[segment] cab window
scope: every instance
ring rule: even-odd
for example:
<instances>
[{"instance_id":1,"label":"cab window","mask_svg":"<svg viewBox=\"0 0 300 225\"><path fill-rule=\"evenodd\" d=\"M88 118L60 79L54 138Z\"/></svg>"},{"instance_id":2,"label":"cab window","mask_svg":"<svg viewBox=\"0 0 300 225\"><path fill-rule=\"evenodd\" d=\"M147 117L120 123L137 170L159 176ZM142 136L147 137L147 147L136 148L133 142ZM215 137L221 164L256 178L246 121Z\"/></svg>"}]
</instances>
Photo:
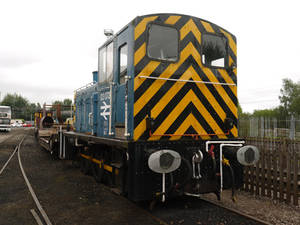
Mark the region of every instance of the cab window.
<instances>
[{"instance_id":1,"label":"cab window","mask_svg":"<svg viewBox=\"0 0 300 225\"><path fill-rule=\"evenodd\" d=\"M127 74L127 59L128 55L127 57L128 49L127 44L123 45L119 50L120 63L119 67L120 71L119 76L119 84L121 84L125 83L125 77Z\"/></svg>"},{"instance_id":2,"label":"cab window","mask_svg":"<svg viewBox=\"0 0 300 225\"><path fill-rule=\"evenodd\" d=\"M100 83L102 82L111 81L113 76L113 42L110 43L110 44L105 47L101 48L99 51L99 74L99 79L98 79Z\"/></svg>"},{"instance_id":3,"label":"cab window","mask_svg":"<svg viewBox=\"0 0 300 225\"><path fill-rule=\"evenodd\" d=\"M113 43L110 43L107 47L107 80L110 81L112 80L113 74Z\"/></svg>"},{"instance_id":4,"label":"cab window","mask_svg":"<svg viewBox=\"0 0 300 225\"><path fill-rule=\"evenodd\" d=\"M104 82L106 79L106 47L101 49L100 48L99 55L99 74L98 72L99 76L99 82Z\"/></svg>"},{"instance_id":5,"label":"cab window","mask_svg":"<svg viewBox=\"0 0 300 225\"><path fill-rule=\"evenodd\" d=\"M227 40L224 36L220 36L213 34L203 34L202 37L202 64L208 67L218 67L223 68L226 66L227 56Z\"/></svg>"},{"instance_id":6,"label":"cab window","mask_svg":"<svg viewBox=\"0 0 300 225\"><path fill-rule=\"evenodd\" d=\"M167 61L174 62L178 61L179 55L179 34L176 28L168 26L153 24L150 23L148 26L147 52L148 57L152 59Z\"/></svg>"}]
</instances>

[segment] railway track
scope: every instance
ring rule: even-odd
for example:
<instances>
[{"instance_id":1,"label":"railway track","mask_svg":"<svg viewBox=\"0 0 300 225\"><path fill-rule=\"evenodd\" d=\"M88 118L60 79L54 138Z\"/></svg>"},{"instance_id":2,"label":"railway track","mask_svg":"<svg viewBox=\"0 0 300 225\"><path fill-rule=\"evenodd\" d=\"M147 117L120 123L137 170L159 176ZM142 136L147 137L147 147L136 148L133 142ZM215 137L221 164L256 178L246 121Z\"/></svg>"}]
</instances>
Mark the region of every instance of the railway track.
<instances>
[{"instance_id":1,"label":"railway track","mask_svg":"<svg viewBox=\"0 0 300 225\"><path fill-rule=\"evenodd\" d=\"M159 203L155 206L154 210L150 212L145 206L141 206L149 212L154 219L161 224L167 225L186 224L200 224L202 225L207 224L214 225L212 224L221 225L229 224L232 225L250 224L263 225L270 225L270 223L264 221L246 214L238 211L204 199L187 197L183 197L167 201L166 203Z\"/></svg>"},{"instance_id":2,"label":"railway track","mask_svg":"<svg viewBox=\"0 0 300 225\"><path fill-rule=\"evenodd\" d=\"M0 171L0 177L7 167L11 161L13 157L17 154L19 165L19 167L21 171L26 184L38 210L44 221L43 223L42 221L35 209L30 209L30 211L35 220L38 225L44 225L42 224L52 225L52 224L46 213L40 203L28 179L25 170L24 170L21 158L21 146L27 135L26 133L25 133L22 138L16 146L6 162L4 164ZM5 138L2 138L2 139L1 143L5 142L13 137L14 137L14 135L10 135Z\"/></svg>"},{"instance_id":3,"label":"railway track","mask_svg":"<svg viewBox=\"0 0 300 225\"><path fill-rule=\"evenodd\" d=\"M267 225L271 225L271 223L264 221L260 219L244 213L240 211L233 209L229 207L224 206L215 202L210 201L205 199L200 199L203 201L205 201L209 203L210 204L214 205L218 207L223 208L226 210L228 210L236 214L249 219L255 222L257 222L257 224Z\"/></svg>"}]
</instances>

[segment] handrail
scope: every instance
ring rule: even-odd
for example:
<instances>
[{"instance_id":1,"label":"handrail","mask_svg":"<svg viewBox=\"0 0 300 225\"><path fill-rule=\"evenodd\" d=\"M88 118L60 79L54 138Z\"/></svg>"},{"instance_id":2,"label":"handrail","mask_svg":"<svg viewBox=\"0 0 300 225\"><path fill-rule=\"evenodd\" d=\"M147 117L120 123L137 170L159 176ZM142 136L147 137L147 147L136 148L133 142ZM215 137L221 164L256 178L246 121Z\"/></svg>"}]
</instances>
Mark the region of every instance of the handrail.
<instances>
[{"instance_id":1,"label":"handrail","mask_svg":"<svg viewBox=\"0 0 300 225\"><path fill-rule=\"evenodd\" d=\"M151 79L158 80L162 80L178 82L183 82L198 83L209 84L218 85L235 86L237 85L233 83L224 83L214 82L202 81L186 80L179 79L165 78L158 77L144 76L139 76L139 78Z\"/></svg>"},{"instance_id":2,"label":"handrail","mask_svg":"<svg viewBox=\"0 0 300 225\"><path fill-rule=\"evenodd\" d=\"M91 82L82 87L79 88L74 91L76 93L81 90L85 89L92 86L98 82L92 81L94 82Z\"/></svg>"}]
</instances>

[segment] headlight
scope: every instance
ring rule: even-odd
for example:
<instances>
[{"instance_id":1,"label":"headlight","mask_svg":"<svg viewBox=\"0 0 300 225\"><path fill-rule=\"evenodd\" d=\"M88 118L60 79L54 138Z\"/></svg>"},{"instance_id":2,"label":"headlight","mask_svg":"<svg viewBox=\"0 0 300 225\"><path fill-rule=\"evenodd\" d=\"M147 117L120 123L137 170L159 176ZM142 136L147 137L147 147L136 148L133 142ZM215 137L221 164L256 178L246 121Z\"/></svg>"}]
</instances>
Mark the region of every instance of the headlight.
<instances>
[{"instance_id":1,"label":"headlight","mask_svg":"<svg viewBox=\"0 0 300 225\"><path fill-rule=\"evenodd\" d=\"M171 153L167 152L161 154L159 159L160 163L160 167L167 170L168 169L172 166L173 163L175 158L174 157Z\"/></svg>"},{"instance_id":2,"label":"headlight","mask_svg":"<svg viewBox=\"0 0 300 225\"><path fill-rule=\"evenodd\" d=\"M249 165L253 165L258 162L258 161L260 157L258 148L254 146L248 145L249 146L244 146L237 151L237 158L240 164L247 166Z\"/></svg>"},{"instance_id":3,"label":"headlight","mask_svg":"<svg viewBox=\"0 0 300 225\"><path fill-rule=\"evenodd\" d=\"M181 159L180 154L172 150L159 150L151 154L148 160L148 165L151 170L157 173L169 173L178 169L181 163Z\"/></svg>"}]
</instances>

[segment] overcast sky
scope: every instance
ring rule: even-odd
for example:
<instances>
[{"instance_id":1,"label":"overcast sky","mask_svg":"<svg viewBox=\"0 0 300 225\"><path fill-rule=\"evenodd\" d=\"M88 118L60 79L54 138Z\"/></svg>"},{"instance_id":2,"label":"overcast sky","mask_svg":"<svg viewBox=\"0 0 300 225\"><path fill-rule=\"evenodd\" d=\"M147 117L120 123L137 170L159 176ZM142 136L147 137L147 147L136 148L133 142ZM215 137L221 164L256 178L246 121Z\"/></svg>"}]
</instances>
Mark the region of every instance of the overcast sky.
<instances>
[{"instance_id":1,"label":"overcast sky","mask_svg":"<svg viewBox=\"0 0 300 225\"><path fill-rule=\"evenodd\" d=\"M255 109L261 109L275 107L280 104L278 98L283 78L289 78L296 82L300 80L300 8L296 1L287 0L283 1L235 1L231 0L221 1L214 0L196 1L159 0L143 1L110 1L92 0L79 1L53 0L49 1L37 0L1 0L0 5L0 85L1 99L8 93L16 93L20 94L31 102L50 103L55 100L73 99L74 90L92 81L92 71L97 70L97 49L106 39L103 33L104 28L111 28L116 32L138 15L157 13L175 13L192 15L215 23L236 35L238 52L238 97L244 111L251 112Z\"/></svg>"}]
</instances>

